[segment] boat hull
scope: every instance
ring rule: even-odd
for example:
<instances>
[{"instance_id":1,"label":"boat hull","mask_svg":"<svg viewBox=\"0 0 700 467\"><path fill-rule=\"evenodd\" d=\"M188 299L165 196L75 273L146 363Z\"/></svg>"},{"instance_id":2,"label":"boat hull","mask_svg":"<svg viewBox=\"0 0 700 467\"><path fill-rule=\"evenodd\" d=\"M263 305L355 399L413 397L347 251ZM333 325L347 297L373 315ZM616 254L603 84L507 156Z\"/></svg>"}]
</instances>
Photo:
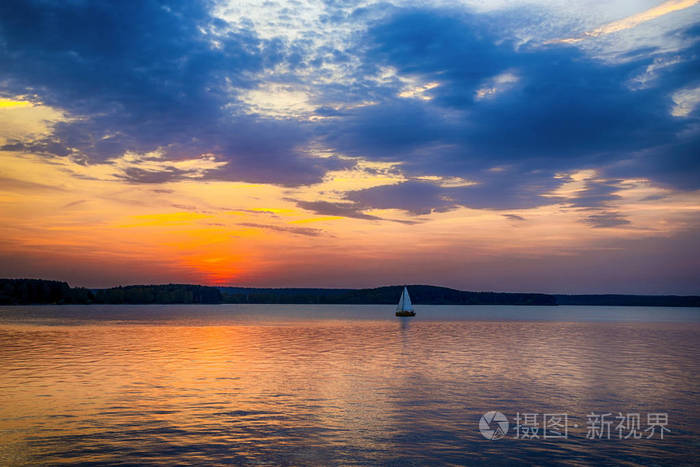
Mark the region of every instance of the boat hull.
<instances>
[{"instance_id":1,"label":"boat hull","mask_svg":"<svg viewBox=\"0 0 700 467\"><path fill-rule=\"evenodd\" d=\"M413 311L397 311L396 314L396 316L401 317L408 317L415 316L415 312Z\"/></svg>"}]
</instances>

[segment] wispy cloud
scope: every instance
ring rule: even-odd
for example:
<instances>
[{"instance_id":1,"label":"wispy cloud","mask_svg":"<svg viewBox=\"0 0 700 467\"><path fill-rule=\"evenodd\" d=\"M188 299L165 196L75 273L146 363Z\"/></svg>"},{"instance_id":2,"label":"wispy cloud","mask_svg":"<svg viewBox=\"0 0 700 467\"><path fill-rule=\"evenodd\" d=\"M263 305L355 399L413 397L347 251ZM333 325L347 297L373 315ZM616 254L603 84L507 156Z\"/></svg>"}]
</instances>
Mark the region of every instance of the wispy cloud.
<instances>
[{"instance_id":1,"label":"wispy cloud","mask_svg":"<svg viewBox=\"0 0 700 467\"><path fill-rule=\"evenodd\" d=\"M323 230L319 229L311 228L288 226L273 225L269 224L249 223L240 223L237 225L255 228L266 229L281 232L286 232L299 235L303 235L307 236L316 237L322 234Z\"/></svg>"},{"instance_id":2,"label":"wispy cloud","mask_svg":"<svg viewBox=\"0 0 700 467\"><path fill-rule=\"evenodd\" d=\"M693 88L688 88L677 91L672 96L672 98L674 105L671 111L671 115L678 117L687 117L700 103L700 87Z\"/></svg>"},{"instance_id":3,"label":"wispy cloud","mask_svg":"<svg viewBox=\"0 0 700 467\"><path fill-rule=\"evenodd\" d=\"M557 43L572 44L580 42L590 38L594 38L605 35L633 28L641 24L671 13L677 11L686 9L694 6L700 4L700 0L668 0L659 5L634 15L608 23L590 31L585 32L580 36L549 41L549 43Z\"/></svg>"},{"instance_id":4,"label":"wispy cloud","mask_svg":"<svg viewBox=\"0 0 700 467\"><path fill-rule=\"evenodd\" d=\"M601 212L603 213L593 214L585 218L584 221L595 228L608 228L617 227L629 224L631 222L618 212Z\"/></svg>"},{"instance_id":5,"label":"wispy cloud","mask_svg":"<svg viewBox=\"0 0 700 467\"><path fill-rule=\"evenodd\" d=\"M325 216L340 217L346 217L367 220L382 220L379 217L367 214L363 212L363 207L355 203L349 202L308 201L301 200L296 202L300 208Z\"/></svg>"}]
</instances>

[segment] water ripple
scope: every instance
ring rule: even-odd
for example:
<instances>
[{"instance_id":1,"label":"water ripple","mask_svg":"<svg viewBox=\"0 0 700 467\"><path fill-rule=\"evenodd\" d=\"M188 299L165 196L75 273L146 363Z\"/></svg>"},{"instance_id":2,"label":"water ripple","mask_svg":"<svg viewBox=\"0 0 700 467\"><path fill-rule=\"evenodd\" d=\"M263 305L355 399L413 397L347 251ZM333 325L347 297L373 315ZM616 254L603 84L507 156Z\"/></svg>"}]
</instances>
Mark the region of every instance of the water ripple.
<instances>
[{"instance_id":1,"label":"water ripple","mask_svg":"<svg viewBox=\"0 0 700 467\"><path fill-rule=\"evenodd\" d=\"M694 464L700 456L700 375L700 324L695 320L664 316L654 322L635 319L589 320L597 311L583 310L583 320L569 314L569 320L480 319L482 311L463 311L477 315L475 319L453 319L455 310L408 322L384 317L385 307L355 311L322 307L318 319L309 319L309 309L282 308L196 307L160 307L64 308L39 307L0 309L0 465L77 463L90 464L189 464L220 463L302 465L397 465L510 463L587 465L592 464ZM487 410L498 410L512 417L518 412L567 413L583 425L571 429L567 440L486 440L478 431L478 420ZM586 440L585 415L591 412L667 412L671 433L663 440Z\"/></svg>"}]
</instances>

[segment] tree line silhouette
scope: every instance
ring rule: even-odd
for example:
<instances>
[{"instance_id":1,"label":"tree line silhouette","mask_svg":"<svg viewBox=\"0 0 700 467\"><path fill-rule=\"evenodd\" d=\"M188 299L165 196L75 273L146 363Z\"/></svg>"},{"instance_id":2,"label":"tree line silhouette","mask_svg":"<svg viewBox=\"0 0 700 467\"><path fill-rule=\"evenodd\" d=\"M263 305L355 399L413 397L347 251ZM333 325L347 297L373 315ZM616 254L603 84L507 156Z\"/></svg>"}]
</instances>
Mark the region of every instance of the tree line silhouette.
<instances>
[{"instance_id":1,"label":"tree line silhouette","mask_svg":"<svg viewBox=\"0 0 700 467\"><path fill-rule=\"evenodd\" d=\"M217 287L183 284L121 286L103 289L90 289L79 287L70 287L66 282L37 279L0 279L0 305L55 304L209 304L232 303L269 304L395 304L404 286L390 286L368 289L277 288ZM626 295L558 295L527 293L476 292L462 291L449 288L425 285L408 285L409 292L414 303L421 305L533 305L544 306L567 305L604 306L649 306L700 307L700 296Z\"/></svg>"}]
</instances>

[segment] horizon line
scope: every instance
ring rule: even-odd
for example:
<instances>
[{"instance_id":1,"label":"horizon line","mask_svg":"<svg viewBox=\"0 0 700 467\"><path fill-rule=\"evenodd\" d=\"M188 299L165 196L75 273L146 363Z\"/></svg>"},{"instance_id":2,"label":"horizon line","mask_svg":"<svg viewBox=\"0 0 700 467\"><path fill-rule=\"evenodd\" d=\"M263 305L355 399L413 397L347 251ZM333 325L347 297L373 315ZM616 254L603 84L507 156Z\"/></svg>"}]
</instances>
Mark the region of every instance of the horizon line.
<instances>
[{"instance_id":1,"label":"horizon line","mask_svg":"<svg viewBox=\"0 0 700 467\"><path fill-rule=\"evenodd\" d=\"M468 290L439 285L429 284L395 284L381 285L369 287L334 287L312 286L295 287L283 286L255 286L233 285L215 285L179 282L157 283L152 283L146 284L142 283L111 285L113 286L91 287L76 285L72 285L67 280L30 277L5 277L0 280L36 280L60 282L66 283L70 288L81 288L91 290L104 290L121 287L156 286L175 285L196 286L216 288L267 289L271 290L290 289L339 290L368 290L392 287L410 287L423 286L441 288L470 293L493 293L547 295L554 296L558 295L581 296L591 295L594 296L648 296L652 297L656 296L675 297L700 297L700 291L689 294L661 293L634 293L614 292L594 293L596 292L577 293L555 292L529 292L509 291L487 290Z\"/></svg>"}]
</instances>

